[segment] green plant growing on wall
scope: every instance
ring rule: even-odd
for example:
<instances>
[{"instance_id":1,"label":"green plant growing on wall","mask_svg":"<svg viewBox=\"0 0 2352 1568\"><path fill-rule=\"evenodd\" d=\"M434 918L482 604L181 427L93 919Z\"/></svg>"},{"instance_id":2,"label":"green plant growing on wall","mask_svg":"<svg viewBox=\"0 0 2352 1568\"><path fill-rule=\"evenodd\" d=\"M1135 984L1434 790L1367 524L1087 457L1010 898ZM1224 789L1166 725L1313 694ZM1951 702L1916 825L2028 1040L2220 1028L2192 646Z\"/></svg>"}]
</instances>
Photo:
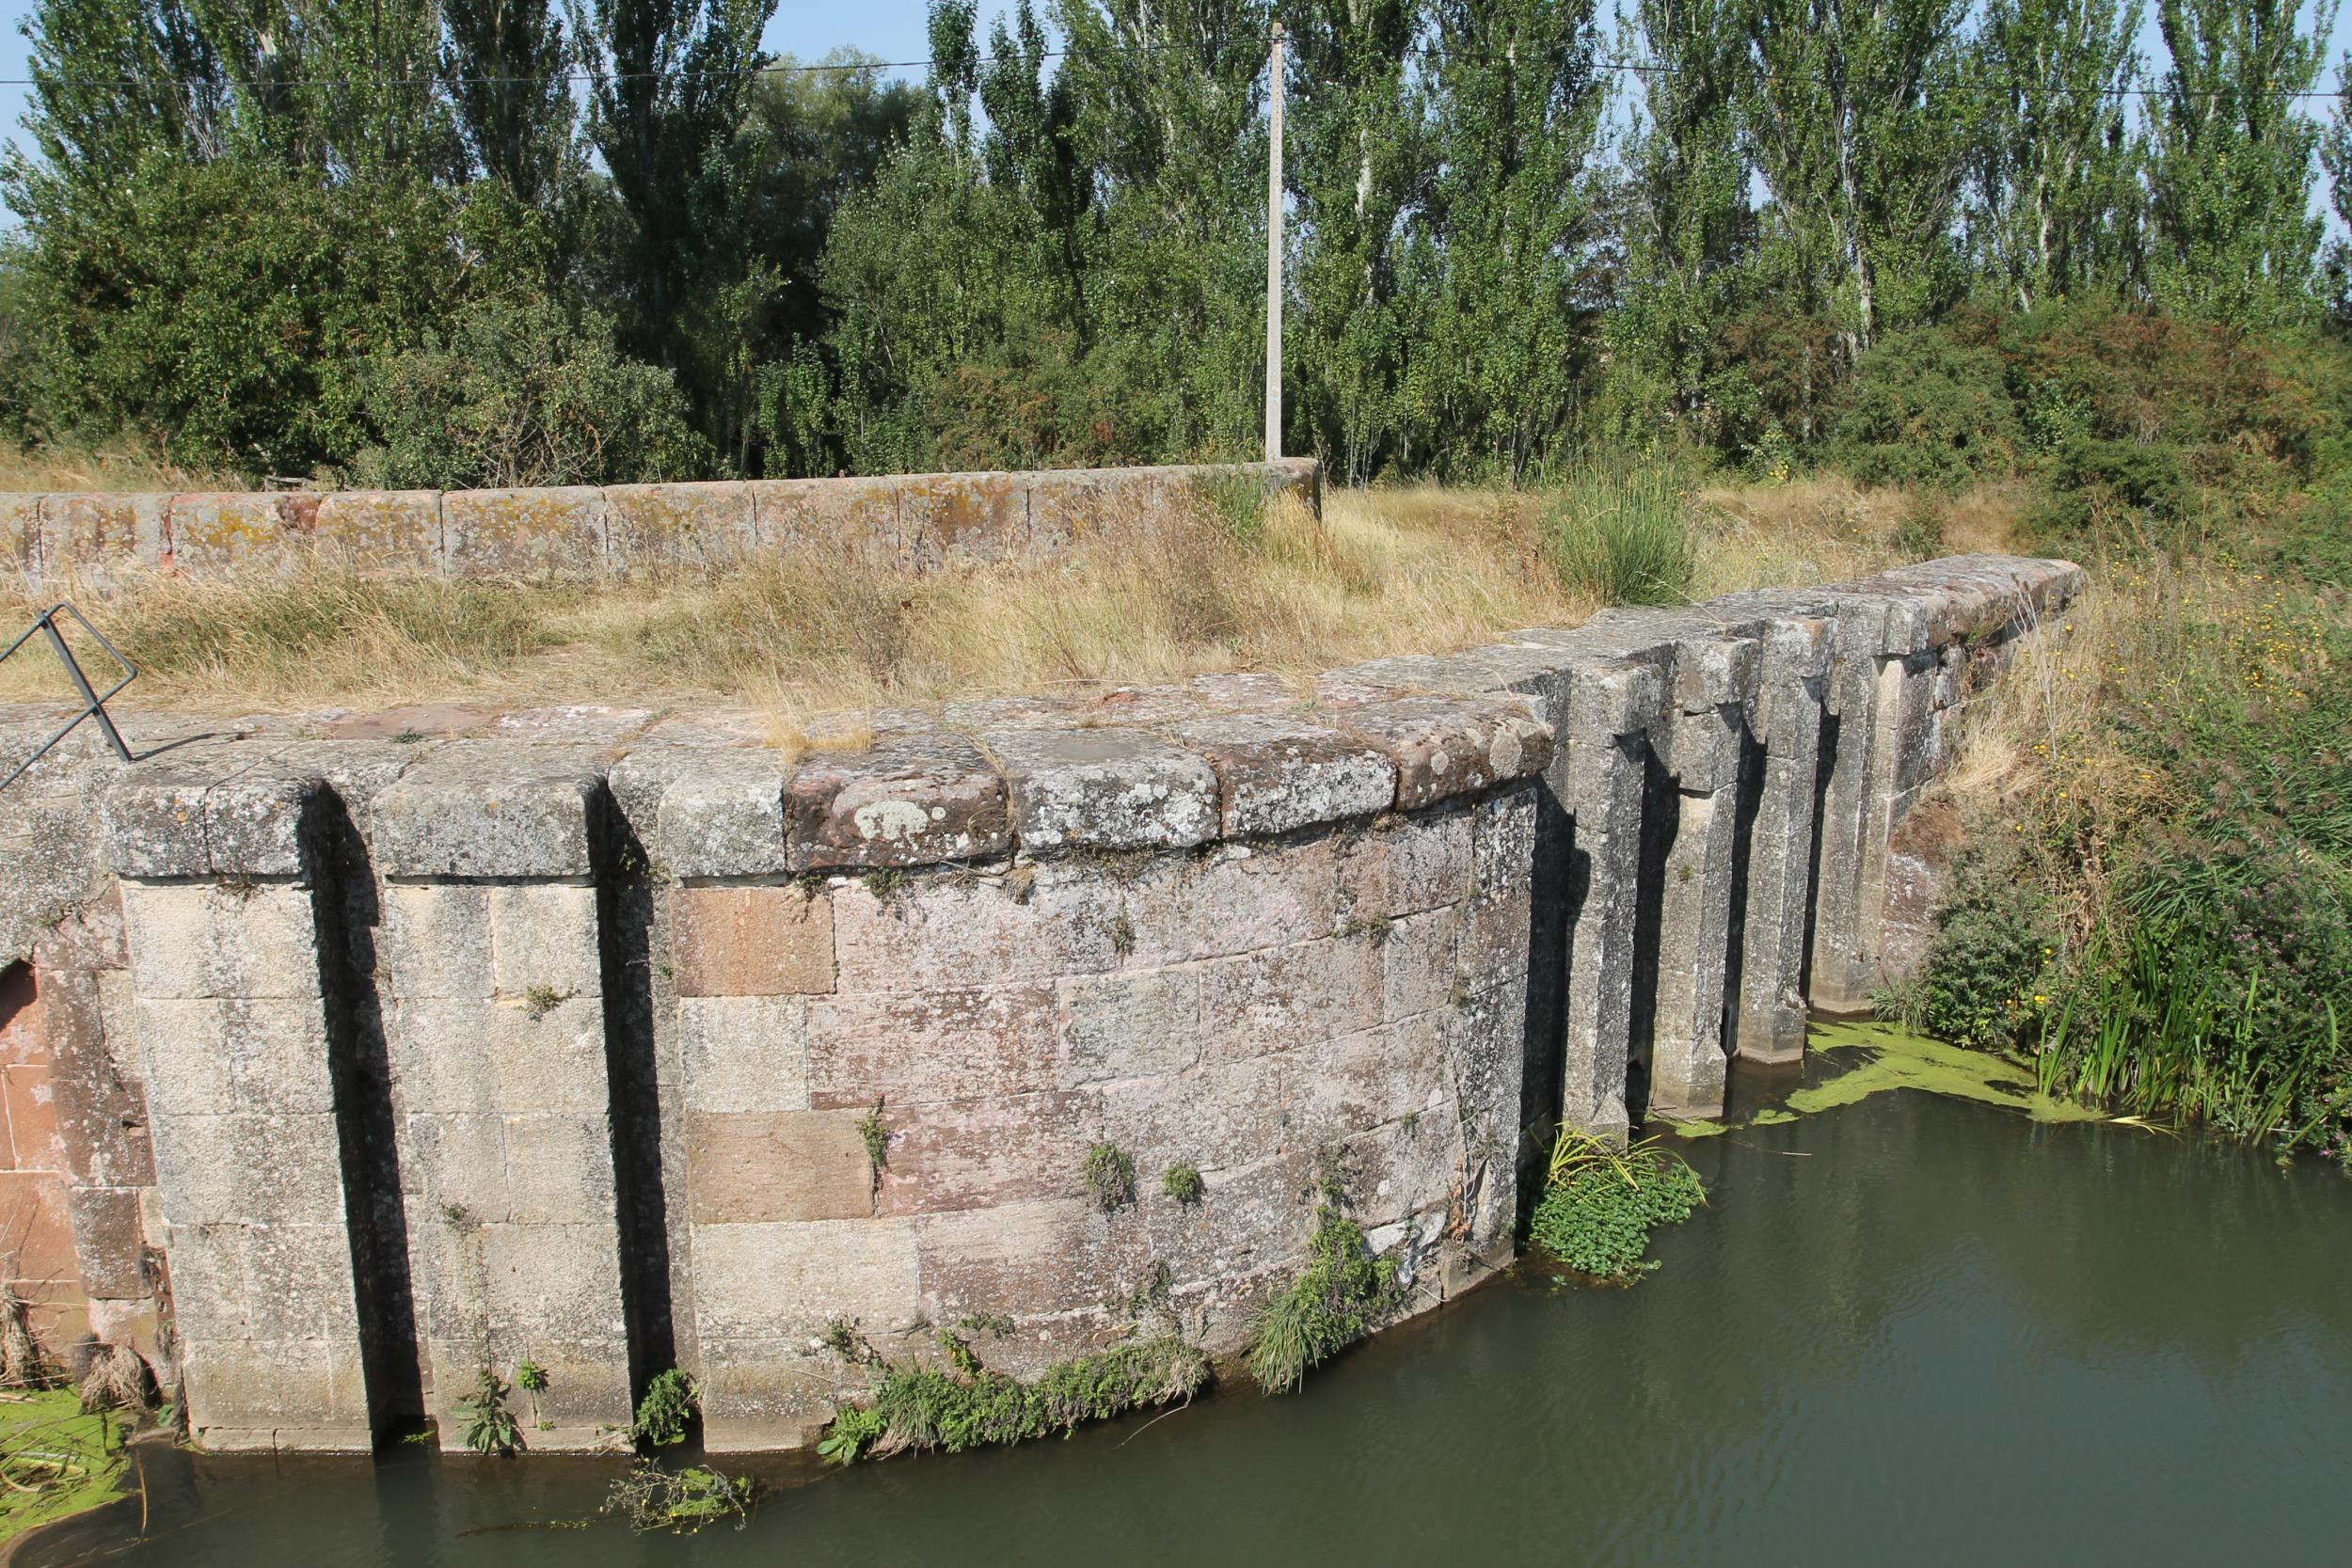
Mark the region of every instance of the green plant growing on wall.
<instances>
[{"instance_id":1,"label":"green plant growing on wall","mask_svg":"<svg viewBox=\"0 0 2352 1568\"><path fill-rule=\"evenodd\" d=\"M1327 1167L1317 1187L1316 1225L1308 1243L1306 1266L1289 1289L1261 1307L1245 1350L1245 1362L1250 1373L1267 1392L1287 1392L1299 1386L1307 1370L1371 1330L1395 1307L1398 1292L1393 1261L1373 1255L1361 1227L1343 1213L1344 1194L1335 1172Z\"/></svg>"},{"instance_id":2,"label":"green plant growing on wall","mask_svg":"<svg viewBox=\"0 0 2352 1568\"><path fill-rule=\"evenodd\" d=\"M538 1398L548 1386L548 1375L544 1368L532 1360L526 1359L517 1363L515 1379L516 1386L530 1396L532 1420L536 1430L548 1431L551 1424L540 1418Z\"/></svg>"},{"instance_id":3,"label":"green plant growing on wall","mask_svg":"<svg viewBox=\"0 0 2352 1568\"><path fill-rule=\"evenodd\" d=\"M461 1441L469 1450L483 1455L506 1456L518 1452L523 1446L520 1433L507 1403L509 1387L490 1367L480 1368L473 1391L455 1402L455 1412L459 1419Z\"/></svg>"},{"instance_id":4,"label":"green plant growing on wall","mask_svg":"<svg viewBox=\"0 0 2352 1568\"><path fill-rule=\"evenodd\" d=\"M880 905L888 906L904 891L908 880L907 873L903 869L896 867L878 867L864 872L860 879L866 889Z\"/></svg>"},{"instance_id":5,"label":"green plant growing on wall","mask_svg":"<svg viewBox=\"0 0 2352 1568\"><path fill-rule=\"evenodd\" d=\"M655 1374L637 1408L631 1430L637 1440L657 1447L671 1447L684 1441L698 1406L699 1389L683 1372L672 1368Z\"/></svg>"},{"instance_id":6,"label":"green plant growing on wall","mask_svg":"<svg viewBox=\"0 0 2352 1568\"><path fill-rule=\"evenodd\" d=\"M1136 1410L1189 1401L1211 1378L1208 1358L1199 1348L1172 1336L1136 1340L1055 1364L1029 1383L986 1368L967 1343L945 1334L941 1341L951 1361L948 1369L885 1362L868 1404L842 1407L817 1446L820 1457L838 1465L913 1449L954 1452L1073 1431L1076 1425Z\"/></svg>"},{"instance_id":7,"label":"green plant growing on wall","mask_svg":"<svg viewBox=\"0 0 2352 1568\"><path fill-rule=\"evenodd\" d=\"M1686 1219L1706 1200L1703 1183L1687 1163L1645 1139L1621 1150L1573 1129L1563 1129L1551 1154L1545 1193L1531 1220L1530 1238L1558 1261L1581 1273L1612 1282L1631 1283L1659 1265L1644 1259L1652 1229Z\"/></svg>"},{"instance_id":8,"label":"green plant growing on wall","mask_svg":"<svg viewBox=\"0 0 2352 1568\"><path fill-rule=\"evenodd\" d=\"M1205 1191L1205 1182L1200 1171L1188 1162L1170 1166L1164 1174L1162 1187L1164 1194L1183 1206L1190 1207L1201 1203Z\"/></svg>"},{"instance_id":9,"label":"green plant growing on wall","mask_svg":"<svg viewBox=\"0 0 2352 1568\"><path fill-rule=\"evenodd\" d=\"M1097 1142L1089 1147L1082 1166L1087 1187L1097 1207L1104 1212L1110 1212L1133 1203L1136 1196L1136 1179L1133 1160L1122 1150L1110 1143Z\"/></svg>"},{"instance_id":10,"label":"green plant growing on wall","mask_svg":"<svg viewBox=\"0 0 2352 1568\"><path fill-rule=\"evenodd\" d=\"M745 1526L756 1488L751 1478L731 1478L707 1465L694 1465L671 1473L650 1460L641 1460L615 1481L600 1512L624 1515L634 1533L663 1532L691 1534L711 1524L731 1519L738 1530Z\"/></svg>"},{"instance_id":11,"label":"green plant growing on wall","mask_svg":"<svg viewBox=\"0 0 2352 1568\"><path fill-rule=\"evenodd\" d=\"M889 1132L882 1117L882 1102L878 1101L875 1108L858 1121L857 1130L868 1162L870 1178L878 1185L880 1174L886 1167Z\"/></svg>"},{"instance_id":12,"label":"green plant growing on wall","mask_svg":"<svg viewBox=\"0 0 2352 1568\"><path fill-rule=\"evenodd\" d=\"M557 1008L567 998L553 988L544 984L534 984L524 992L524 1005L527 1015L534 1021L543 1019Z\"/></svg>"}]
</instances>

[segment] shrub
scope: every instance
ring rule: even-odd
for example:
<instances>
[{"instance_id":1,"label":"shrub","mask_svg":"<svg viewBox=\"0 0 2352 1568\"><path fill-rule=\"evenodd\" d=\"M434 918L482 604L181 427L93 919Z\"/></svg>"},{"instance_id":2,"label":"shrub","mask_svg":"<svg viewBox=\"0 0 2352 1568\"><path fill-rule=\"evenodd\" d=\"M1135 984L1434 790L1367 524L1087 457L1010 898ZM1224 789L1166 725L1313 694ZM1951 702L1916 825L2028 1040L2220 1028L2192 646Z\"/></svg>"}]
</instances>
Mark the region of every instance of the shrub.
<instances>
[{"instance_id":1,"label":"shrub","mask_svg":"<svg viewBox=\"0 0 2352 1568\"><path fill-rule=\"evenodd\" d=\"M2003 360L1991 346L1963 344L1947 328L1922 328L1887 335L1858 364L1839 401L1832 424L1831 459L1860 483L1914 484L1947 489L2011 471L2026 442L2005 384Z\"/></svg>"},{"instance_id":2,"label":"shrub","mask_svg":"<svg viewBox=\"0 0 2352 1568\"><path fill-rule=\"evenodd\" d=\"M1696 550L1683 496L1669 476L1654 469L1627 473L1585 472L1571 480L1548 511L1546 532L1550 558L1565 587L1611 605L1662 605L1688 602L1695 571Z\"/></svg>"},{"instance_id":3,"label":"shrub","mask_svg":"<svg viewBox=\"0 0 2352 1568\"><path fill-rule=\"evenodd\" d=\"M1552 1151L1546 1189L1531 1219L1530 1240L1568 1268L1605 1280L1628 1284L1659 1266L1644 1257L1653 1228L1687 1219L1705 1199L1704 1186L1688 1164L1646 1140L1619 1152L1573 1129L1563 1129Z\"/></svg>"},{"instance_id":4,"label":"shrub","mask_svg":"<svg viewBox=\"0 0 2352 1568\"><path fill-rule=\"evenodd\" d=\"M508 1386L486 1365L479 1370L473 1391L456 1402L454 1410L459 1419L461 1440L466 1448L478 1454L505 1456L516 1453L523 1446L517 1424L507 1406Z\"/></svg>"},{"instance_id":5,"label":"shrub","mask_svg":"<svg viewBox=\"0 0 2352 1568\"><path fill-rule=\"evenodd\" d=\"M688 405L668 371L626 358L615 345L612 321L592 311L576 315L550 299L529 296L483 300L465 307L412 347L371 361L360 377L363 410L375 436L350 463L356 479L370 487L494 487L645 482L709 477L717 462L711 449L688 424Z\"/></svg>"},{"instance_id":6,"label":"shrub","mask_svg":"<svg viewBox=\"0 0 2352 1568\"><path fill-rule=\"evenodd\" d=\"M632 1430L637 1440L658 1447L672 1447L686 1440L690 1423L697 1413L699 1393L694 1384L680 1371L673 1368L655 1374L636 1410Z\"/></svg>"},{"instance_id":7,"label":"shrub","mask_svg":"<svg viewBox=\"0 0 2352 1568\"><path fill-rule=\"evenodd\" d=\"M2005 833L1985 830L1973 834L1970 849L1956 862L1946 895L1934 917L1927 957L1914 982L1880 997L1879 1011L1910 1030L1974 1049L2001 1050L2013 1046L2034 1025L2054 987L2057 951L2061 938L2046 895L2029 875Z\"/></svg>"}]
</instances>

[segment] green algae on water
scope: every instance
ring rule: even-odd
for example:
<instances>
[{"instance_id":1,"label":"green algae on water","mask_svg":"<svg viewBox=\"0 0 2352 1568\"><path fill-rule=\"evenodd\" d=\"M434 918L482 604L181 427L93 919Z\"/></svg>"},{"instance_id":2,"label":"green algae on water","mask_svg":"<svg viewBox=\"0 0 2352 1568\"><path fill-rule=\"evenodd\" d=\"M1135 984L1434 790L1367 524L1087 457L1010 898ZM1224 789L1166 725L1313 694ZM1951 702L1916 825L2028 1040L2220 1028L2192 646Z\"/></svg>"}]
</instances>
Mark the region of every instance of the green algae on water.
<instances>
[{"instance_id":1,"label":"green algae on water","mask_svg":"<svg viewBox=\"0 0 2352 1568\"><path fill-rule=\"evenodd\" d=\"M1883 1022L1844 1022L1815 1025L1811 1032L1811 1048L1823 1052L1855 1050L1867 1053L1865 1061L1836 1077L1793 1092L1786 1102L1788 1113L1807 1114L1855 1103L1874 1093L1909 1088L2019 1110L2038 1121L2059 1122L2101 1119L2098 1110L2042 1095L2029 1069L2009 1059L1922 1037Z\"/></svg>"},{"instance_id":2,"label":"green algae on water","mask_svg":"<svg viewBox=\"0 0 2352 1568\"><path fill-rule=\"evenodd\" d=\"M84 1413L72 1389L52 1389L0 1398L0 1473L9 1484L0 1488L0 1543L32 1528L103 1504L115 1498L125 1461L119 1433L111 1415Z\"/></svg>"}]
</instances>

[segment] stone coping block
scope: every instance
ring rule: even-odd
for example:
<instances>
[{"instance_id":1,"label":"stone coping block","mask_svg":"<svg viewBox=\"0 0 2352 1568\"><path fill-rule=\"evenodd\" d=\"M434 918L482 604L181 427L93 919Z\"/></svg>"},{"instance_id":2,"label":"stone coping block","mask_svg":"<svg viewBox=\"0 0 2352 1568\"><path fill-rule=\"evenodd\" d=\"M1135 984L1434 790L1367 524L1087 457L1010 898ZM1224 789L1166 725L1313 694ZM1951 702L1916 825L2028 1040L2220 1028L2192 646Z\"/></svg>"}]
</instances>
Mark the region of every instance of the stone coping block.
<instances>
[{"instance_id":1,"label":"stone coping block","mask_svg":"<svg viewBox=\"0 0 2352 1568\"><path fill-rule=\"evenodd\" d=\"M1299 495L1320 514L1321 470L1311 459L1270 463L999 473L924 473L861 478L675 483L446 491L12 493L0 497L0 565L38 578L105 579L130 569L165 569L194 576L289 568L308 550L361 572L588 579L641 569L732 566L760 550L807 549L923 572L1004 562L1035 562L1157 515L1177 501L1218 498L1226 488Z\"/></svg>"},{"instance_id":2,"label":"stone coping block","mask_svg":"<svg viewBox=\"0 0 2352 1568\"><path fill-rule=\"evenodd\" d=\"M605 785L604 755L592 749L542 744L505 745L479 740L452 742L433 752L375 797L372 810L373 849L384 876L398 878L544 879L584 878L591 873L590 827L592 803Z\"/></svg>"},{"instance_id":3,"label":"stone coping block","mask_svg":"<svg viewBox=\"0 0 2352 1568\"><path fill-rule=\"evenodd\" d=\"M591 705L509 711L466 706L368 716L342 712L194 725L150 715L137 728L184 738L126 770L92 754L73 765L99 774L111 869L135 878L295 878L304 875L302 832L312 798L331 789L368 830L384 874L392 878L566 879L589 877L596 798L609 788L663 874L684 880L755 880L1065 853L1194 847L1214 841L1279 835L1486 793L1545 771L1565 737L1670 732L1761 701L1760 651L1811 624L1818 670L1834 645L1863 657L1896 657L2005 634L2061 607L2083 581L2072 562L1977 555L1899 568L1856 583L1739 594L1698 606L1602 611L1580 628L1526 628L1457 655L1392 657L1327 673L1308 698L1271 674L1242 673L1065 696L977 699L805 723L809 734L862 736L792 756L766 745L762 722L737 713L666 714ZM0 710L0 742L55 724L54 709Z\"/></svg>"}]
</instances>

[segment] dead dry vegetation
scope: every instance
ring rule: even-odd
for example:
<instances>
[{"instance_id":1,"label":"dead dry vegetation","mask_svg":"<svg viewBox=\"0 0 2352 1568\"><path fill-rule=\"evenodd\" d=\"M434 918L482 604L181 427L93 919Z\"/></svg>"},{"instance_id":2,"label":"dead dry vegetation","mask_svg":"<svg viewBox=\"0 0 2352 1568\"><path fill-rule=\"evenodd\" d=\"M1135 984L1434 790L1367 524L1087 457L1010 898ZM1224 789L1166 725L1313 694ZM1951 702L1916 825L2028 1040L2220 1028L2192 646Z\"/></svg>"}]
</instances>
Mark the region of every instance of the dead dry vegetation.
<instances>
[{"instance_id":1,"label":"dead dry vegetation","mask_svg":"<svg viewBox=\"0 0 2352 1568\"><path fill-rule=\"evenodd\" d=\"M389 706L416 702L723 704L769 711L787 736L811 716L1093 685L1164 682L1211 671L1259 670L1309 683L1319 671L1369 657L1469 647L1518 626L1576 624L1597 607L1564 588L1548 542L1543 498L1523 494L1409 487L1329 493L1322 518L1289 501L1245 518L1211 513L1121 530L1116 541L1045 565L920 574L810 554L775 555L724 574L674 574L591 585L362 577L317 564L282 577L199 582L155 573L108 587L64 585L144 673L133 691L139 705L214 712ZM1912 501L1820 482L1694 495L1690 510L1698 566L1692 598L1765 584L1835 580L1888 564ZM61 681L48 659L20 657L0 669L0 700L57 697ZM7 609L20 626L35 607L20 582Z\"/></svg>"}]
</instances>

